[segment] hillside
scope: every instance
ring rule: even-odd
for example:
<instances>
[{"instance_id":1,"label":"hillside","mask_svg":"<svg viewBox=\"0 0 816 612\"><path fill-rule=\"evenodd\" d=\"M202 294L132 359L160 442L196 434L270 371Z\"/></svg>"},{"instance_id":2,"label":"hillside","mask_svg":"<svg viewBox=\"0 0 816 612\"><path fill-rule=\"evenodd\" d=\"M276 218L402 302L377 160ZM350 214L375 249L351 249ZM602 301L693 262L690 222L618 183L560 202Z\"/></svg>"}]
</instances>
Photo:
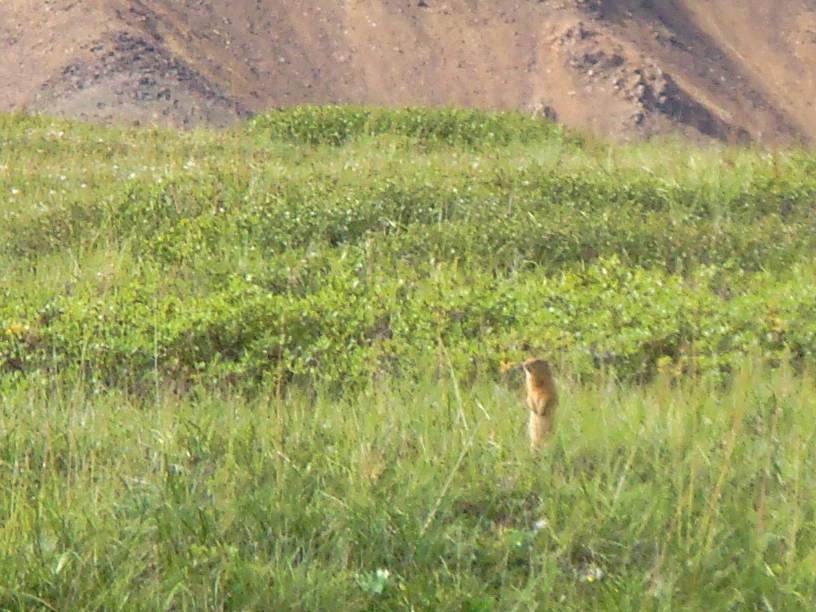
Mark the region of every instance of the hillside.
<instances>
[{"instance_id":1,"label":"hillside","mask_svg":"<svg viewBox=\"0 0 816 612\"><path fill-rule=\"evenodd\" d=\"M94 2L5 0L0 7L0 110L26 109L71 117L189 126L204 123L222 125L255 111L304 103L362 103L382 105L452 105L496 109L538 110L572 126L620 139L671 132L736 141L753 140L773 144L816 139L816 75L806 67L816 64L816 5L811 1L713 0L704 4L690 0L507 0L484 2L461 0L317 0L307 3L290 0L158 0Z\"/></svg>"},{"instance_id":2,"label":"hillside","mask_svg":"<svg viewBox=\"0 0 816 612\"><path fill-rule=\"evenodd\" d=\"M808 610L816 596L816 474L814 373L816 369L816 154L666 143L604 144L520 113L308 107L264 114L227 130L148 130L0 113L0 420L1 610L273 610ZM554 435L538 455L528 448L521 376L501 372L530 354L551 360L561 396Z\"/></svg>"}]
</instances>

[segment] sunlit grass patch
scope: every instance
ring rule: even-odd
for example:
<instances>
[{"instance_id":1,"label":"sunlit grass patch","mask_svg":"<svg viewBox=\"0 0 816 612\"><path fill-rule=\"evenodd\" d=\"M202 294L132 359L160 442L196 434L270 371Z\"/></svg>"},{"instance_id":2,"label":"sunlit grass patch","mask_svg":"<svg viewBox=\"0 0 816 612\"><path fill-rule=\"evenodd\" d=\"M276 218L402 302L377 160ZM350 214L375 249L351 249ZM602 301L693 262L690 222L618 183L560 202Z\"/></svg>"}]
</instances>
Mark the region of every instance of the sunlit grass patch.
<instances>
[{"instance_id":1,"label":"sunlit grass patch","mask_svg":"<svg viewBox=\"0 0 816 612\"><path fill-rule=\"evenodd\" d=\"M148 606L174 601L176 606L262 607L300 601L306 606L334 607L339 597L350 606L455 606L457 601L491 601L502 606L531 602L575 608L598 605L759 605L765 600L775 607L799 606L815 595L808 568L812 538L809 497L812 424L812 380L748 365L730 388L657 382L640 388L601 381L593 385L566 385L556 436L540 456L531 456L524 437L524 412L516 392L486 382L458 396L450 384L440 383L341 402L294 397L279 402L271 391L250 402L237 396L139 399L109 392L98 395L32 386L4 394L0 425L7 435L3 453L5 577L5 604L23 606L28 593L56 606L114 605L127 599Z\"/></svg>"}]
</instances>

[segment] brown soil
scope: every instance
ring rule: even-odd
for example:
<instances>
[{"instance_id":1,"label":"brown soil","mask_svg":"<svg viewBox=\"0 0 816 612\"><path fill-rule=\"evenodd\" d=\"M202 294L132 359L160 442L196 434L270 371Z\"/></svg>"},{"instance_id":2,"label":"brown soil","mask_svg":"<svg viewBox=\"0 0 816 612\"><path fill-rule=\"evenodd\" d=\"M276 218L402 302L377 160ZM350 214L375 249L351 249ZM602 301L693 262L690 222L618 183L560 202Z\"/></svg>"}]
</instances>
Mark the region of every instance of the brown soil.
<instances>
[{"instance_id":1,"label":"brown soil","mask_svg":"<svg viewBox=\"0 0 816 612\"><path fill-rule=\"evenodd\" d=\"M90 2L76 0L3 0L0 8L0 110L22 109L97 120L188 126L204 123L223 125L255 111L301 103L365 103L381 105L457 105L496 109L517 108L544 112L570 125L621 140L676 131L691 137L776 144L816 139L816 1L812 0L478 0L100 0Z\"/></svg>"}]
</instances>

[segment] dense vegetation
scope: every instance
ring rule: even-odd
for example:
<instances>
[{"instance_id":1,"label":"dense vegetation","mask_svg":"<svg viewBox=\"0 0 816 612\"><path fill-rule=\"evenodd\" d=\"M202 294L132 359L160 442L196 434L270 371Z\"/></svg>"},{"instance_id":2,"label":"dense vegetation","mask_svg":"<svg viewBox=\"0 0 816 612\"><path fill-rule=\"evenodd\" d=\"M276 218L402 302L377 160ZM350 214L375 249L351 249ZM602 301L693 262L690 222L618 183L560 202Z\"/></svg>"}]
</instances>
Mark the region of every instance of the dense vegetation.
<instances>
[{"instance_id":1,"label":"dense vegetation","mask_svg":"<svg viewBox=\"0 0 816 612\"><path fill-rule=\"evenodd\" d=\"M812 486L813 384L808 374L816 348L816 158L811 153L691 148L670 141L621 147L592 142L533 117L444 110L385 111L309 107L267 114L228 132L178 133L93 127L34 117L0 115L0 467L2 532L0 606L70 608L490 608L541 607L695 608L703 605L806 609L815 595L814 505L805 493ZM500 377L498 363L532 354L547 356L556 364L565 397L558 434L540 458L525 449L518 382Z\"/></svg>"}]
</instances>

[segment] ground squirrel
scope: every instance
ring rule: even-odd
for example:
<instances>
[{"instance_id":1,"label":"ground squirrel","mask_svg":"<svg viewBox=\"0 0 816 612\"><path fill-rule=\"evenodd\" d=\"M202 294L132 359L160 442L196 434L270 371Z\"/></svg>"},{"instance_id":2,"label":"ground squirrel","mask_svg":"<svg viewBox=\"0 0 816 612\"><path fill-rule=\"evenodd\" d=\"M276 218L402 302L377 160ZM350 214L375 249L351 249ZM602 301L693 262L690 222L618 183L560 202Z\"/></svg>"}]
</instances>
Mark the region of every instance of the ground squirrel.
<instances>
[{"instance_id":1,"label":"ground squirrel","mask_svg":"<svg viewBox=\"0 0 816 612\"><path fill-rule=\"evenodd\" d=\"M530 410L529 425L529 430L531 449L535 451L539 449L544 438L553 431L554 417L558 401L558 396L548 361L540 359L530 358L520 365L524 371L527 393L527 405Z\"/></svg>"}]
</instances>

